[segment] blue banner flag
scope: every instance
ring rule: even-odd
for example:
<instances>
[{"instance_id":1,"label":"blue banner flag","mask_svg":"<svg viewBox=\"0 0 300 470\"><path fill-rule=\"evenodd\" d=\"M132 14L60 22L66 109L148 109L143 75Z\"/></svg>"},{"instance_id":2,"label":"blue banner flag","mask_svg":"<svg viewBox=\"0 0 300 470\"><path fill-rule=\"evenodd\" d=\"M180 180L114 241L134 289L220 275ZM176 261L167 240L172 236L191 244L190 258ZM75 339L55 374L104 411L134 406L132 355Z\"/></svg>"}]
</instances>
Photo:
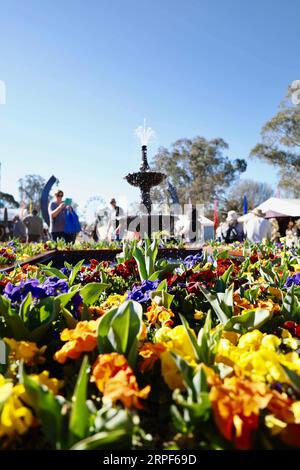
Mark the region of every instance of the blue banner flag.
<instances>
[{"instance_id":1,"label":"blue banner flag","mask_svg":"<svg viewBox=\"0 0 300 470\"><path fill-rule=\"evenodd\" d=\"M246 194L244 194L243 205L243 214L247 214L248 212L248 203L247 199Z\"/></svg>"}]
</instances>

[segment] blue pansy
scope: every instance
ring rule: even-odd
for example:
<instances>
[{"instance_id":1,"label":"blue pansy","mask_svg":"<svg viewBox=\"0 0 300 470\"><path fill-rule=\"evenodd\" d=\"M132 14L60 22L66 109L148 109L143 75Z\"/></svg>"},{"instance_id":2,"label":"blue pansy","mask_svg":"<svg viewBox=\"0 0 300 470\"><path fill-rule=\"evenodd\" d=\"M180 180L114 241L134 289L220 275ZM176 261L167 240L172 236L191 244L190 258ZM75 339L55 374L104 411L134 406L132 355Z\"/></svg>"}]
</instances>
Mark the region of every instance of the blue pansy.
<instances>
[{"instance_id":1,"label":"blue pansy","mask_svg":"<svg viewBox=\"0 0 300 470\"><path fill-rule=\"evenodd\" d=\"M196 265L203 261L203 255L202 251L201 253L199 252L198 254L192 255L187 256L183 261L183 265L184 264L186 268L190 269L194 267Z\"/></svg>"},{"instance_id":2,"label":"blue pansy","mask_svg":"<svg viewBox=\"0 0 300 470\"><path fill-rule=\"evenodd\" d=\"M150 294L151 292L156 290L160 282L159 280L154 281L146 280L147 281L143 281L141 285L135 286L133 287L132 291L128 291L127 294L127 299L133 300L137 301L141 303L146 302L150 299Z\"/></svg>"},{"instance_id":3,"label":"blue pansy","mask_svg":"<svg viewBox=\"0 0 300 470\"><path fill-rule=\"evenodd\" d=\"M300 272L294 274L293 275L288 277L284 286L285 288L289 288L290 287L294 284L296 285L300 285Z\"/></svg>"}]
</instances>

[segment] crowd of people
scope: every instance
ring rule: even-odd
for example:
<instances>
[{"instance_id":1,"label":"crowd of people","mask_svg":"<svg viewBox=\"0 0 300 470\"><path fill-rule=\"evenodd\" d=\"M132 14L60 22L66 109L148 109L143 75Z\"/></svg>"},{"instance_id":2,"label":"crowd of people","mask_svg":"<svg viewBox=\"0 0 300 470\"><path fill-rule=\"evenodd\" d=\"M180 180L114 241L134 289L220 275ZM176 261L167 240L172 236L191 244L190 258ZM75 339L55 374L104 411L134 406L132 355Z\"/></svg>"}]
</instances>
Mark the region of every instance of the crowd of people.
<instances>
[{"instance_id":1,"label":"crowd of people","mask_svg":"<svg viewBox=\"0 0 300 470\"><path fill-rule=\"evenodd\" d=\"M227 243L240 242L247 240L254 243L262 242L264 240L270 240L273 242L278 242L281 238L278 221L274 218L269 219L265 218L265 214L258 208L251 211L250 215L245 222L239 222L239 217L236 211L229 211L226 220L220 224L216 231L216 240ZM287 245L290 246L297 243L300 236L300 219L296 220L297 221L289 220L285 235Z\"/></svg>"},{"instance_id":2,"label":"crowd of people","mask_svg":"<svg viewBox=\"0 0 300 470\"><path fill-rule=\"evenodd\" d=\"M42 219L35 209L22 220L20 216L16 216L13 221L13 237L18 239L23 242L34 242L45 241L50 238L55 241L59 239L63 239L67 242L74 242L79 232L81 231L82 236L95 241L99 241L99 221L97 220L90 231L85 227L81 228L77 215L72 205L72 200L67 198L63 201L64 194L62 190L57 190L54 195L54 199L48 206L50 224L48 231L44 226ZM277 243L281 237L278 221L274 218L270 219L266 218L264 213L257 207L241 222L237 212L233 210L229 211L225 220L221 222L216 231L215 236L218 241L226 243L241 242L247 240L254 243L258 243L266 239ZM105 229L104 238L113 241L119 241L123 239L124 235L124 228L120 221L124 214L123 210L117 203L114 197L110 202L111 209L109 219ZM295 221L289 220L286 231L286 243L290 246L297 243L300 237L300 219Z\"/></svg>"}]
</instances>

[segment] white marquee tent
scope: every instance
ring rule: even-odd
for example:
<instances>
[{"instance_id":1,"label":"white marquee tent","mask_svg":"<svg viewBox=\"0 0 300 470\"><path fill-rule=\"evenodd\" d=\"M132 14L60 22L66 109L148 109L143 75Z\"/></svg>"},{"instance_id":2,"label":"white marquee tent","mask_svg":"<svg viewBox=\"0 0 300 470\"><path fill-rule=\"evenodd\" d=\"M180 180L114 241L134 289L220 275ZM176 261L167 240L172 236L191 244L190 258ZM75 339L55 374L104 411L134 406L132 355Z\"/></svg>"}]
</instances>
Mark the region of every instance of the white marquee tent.
<instances>
[{"instance_id":1,"label":"white marquee tent","mask_svg":"<svg viewBox=\"0 0 300 470\"><path fill-rule=\"evenodd\" d=\"M272 197L267 200L258 206L256 207L259 209L269 218L272 217L300 217L300 199L284 199ZM239 222L245 222L252 216L251 212L239 218Z\"/></svg>"}]
</instances>

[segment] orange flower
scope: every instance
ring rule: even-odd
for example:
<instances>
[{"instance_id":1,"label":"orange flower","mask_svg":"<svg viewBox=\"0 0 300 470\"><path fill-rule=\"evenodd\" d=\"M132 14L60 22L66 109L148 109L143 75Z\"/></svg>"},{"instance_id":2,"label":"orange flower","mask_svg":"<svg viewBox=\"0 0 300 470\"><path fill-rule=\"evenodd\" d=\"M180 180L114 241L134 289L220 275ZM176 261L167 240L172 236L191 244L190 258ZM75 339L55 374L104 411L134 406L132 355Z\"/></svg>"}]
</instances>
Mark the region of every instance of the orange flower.
<instances>
[{"instance_id":1,"label":"orange flower","mask_svg":"<svg viewBox=\"0 0 300 470\"><path fill-rule=\"evenodd\" d=\"M147 309L146 316L150 325L154 325L158 323L159 325L164 326L172 326L174 322L170 319L175 316L174 315L174 314L171 310L166 308L162 306L159 306L154 303Z\"/></svg>"},{"instance_id":2,"label":"orange flower","mask_svg":"<svg viewBox=\"0 0 300 470\"><path fill-rule=\"evenodd\" d=\"M224 379L223 384L213 386L210 392L210 398L216 423L219 430L225 438L233 442L238 449L247 449L251 448L252 440L252 432L259 426L259 414L261 410L267 407L272 397L272 394L263 383L253 383L248 380L234 377Z\"/></svg>"},{"instance_id":3,"label":"orange flower","mask_svg":"<svg viewBox=\"0 0 300 470\"><path fill-rule=\"evenodd\" d=\"M93 369L91 381L95 382L100 392L103 392L103 400L121 401L126 408L131 408L133 407L141 409L143 408L140 400L148 399L147 398L150 391L150 386L147 386L141 390L139 390L135 375L124 356L114 352L114 353L99 355L93 366Z\"/></svg>"},{"instance_id":4,"label":"orange flower","mask_svg":"<svg viewBox=\"0 0 300 470\"><path fill-rule=\"evenodd\" d=\"M131 408L144 409L140 401L141 400L146 400L150 392L150 385L148 385L141 390L139 390L135 375L132 372L121 370L105 384L104 392L103 393L104 398L114 401L121 401L126 408Z\"/></svg>"},{"instance_id":5,"label":"orange flower","mask_svg":"<svg viewBox=\"0 0 300 470\"><path fill-rule=\"evenodd\" d=\"M109 379L115 375L121 370L126 370L129 366L126 359L123 355L114 352L109 354L103 354L99 355L96 361L93 366L93 370L92 377L91 381L96 383L99 391L103 393L105 384Z\"/></svg>"},{"instance_id":6,"label":"orange flower","mask_svg":"<svg viewBox=\"0 0 300 470\"><path fill-rule=\"evenodd\" d=\"M161 343L156 343L146 342L142 347L139 352L139 355L144 359L142 363L140 364L139 368L140 372L144 373L146 371L152 369L155 363L159 358L161 354L166 350L165 346Z\"/></svg>"},{"instance_id":7,"label":"orange flower","mask_svg":"<svg viewBox=\"0 0 300 470\"><path fill-rule=\"evenodd\" d=\"M78 322L75 329L64 329L61 334L61 340L67 342L60 350L55 353L54 358L61 364L65 363L68 358L75 359L79 358L82 353L91 351L95 348L97 344L97 340L96 333L100 318L98 320L84 321Z\"/></svg>"},{"instance_id":8,"label":"orange flower","mask_svg":"<svg viewBox=\"0 0 300 470\"><path fill-rule=\"evenodd\" d=\"M268 299L266 300L262 300L257 303L257 307L270 310L271 312L276 314L281 312L281 308L279 304L275 303L274 303L272 299Z\"/></svg>"},{"instance_id":9,"label":"orange flower","mask_svg":"<svg viewBox=\"0 0 300 470\"><path fill-rule=\"evenodd\" d=\"M88 309L89 314L90 314L94 317L100 317L104 315L105 314L105 310L101 307L97 306L90 306Z\"/></svg>"},{"instance_id":10,"label":"orange flower","mask_svg":"<svg viewBox=\"0 0 300 470\"><path fill-rule=\"evenodd\" d=\"M241 310L254 308L253 307L253 305L245 298L241 298L239 293L235 292L233 296L234 304L234 314L236 315L240 314Z\"/></svg>"}]
</instances>

